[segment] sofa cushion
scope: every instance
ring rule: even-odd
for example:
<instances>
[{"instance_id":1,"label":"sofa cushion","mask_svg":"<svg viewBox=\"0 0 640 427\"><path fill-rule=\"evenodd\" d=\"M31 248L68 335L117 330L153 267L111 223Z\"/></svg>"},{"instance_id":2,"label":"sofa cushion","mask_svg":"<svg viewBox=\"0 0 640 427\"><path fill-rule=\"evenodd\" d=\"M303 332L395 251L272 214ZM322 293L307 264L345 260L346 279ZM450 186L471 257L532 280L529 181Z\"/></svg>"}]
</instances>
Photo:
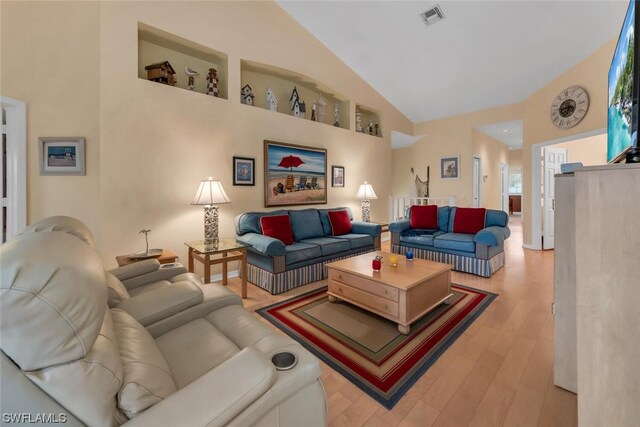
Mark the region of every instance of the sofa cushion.
<instances>
[{"instance_id":1,"label":"sofa cushion","mask_svg":"<svg viewBox=\"0 0 640 427\"><path fill-rule=\"evenodd\" d=\"M342 240L338 238L324 237L318 237L320 238L306 239L301 242L320 246L321 255L324 256L345 252L350 250L350 245L348 240Z\"/></svg>"},{"instance_id":2,"label":"sofa cushion","mask_svg":"<svg viewBox=\"0 0 640 427\"><path fill-rule=\"evenodd\" d=\"M474 235L470 234L450 233L446 233L436 236L434 239L434 247L438 248L461 251L466 252L475 253L475 248Z\"/></svg>"},{"instance_id":3,"label":"sofa cushion","mask_svg":"<svg viewBox=\"0 0 640 427\"><path fill-rule=\"evenodd\" d=\"M400 233L400 242L418 244L416 245L434 246L434 238L440 235L445 233L437 230L413 229L409 229L411 230L406 230Z\"/></svg>"},{"instance_id":4,"label":"sofa cushion","mask_svg":"<svg viewBox=\"0 0 640 427\"><path fill-rule=\"evenodd\" d=\"M315 258L321 256L321 251L320 246L306 243L295 242L295 243L286 247L285 261L285 265L290 265L299 262L304 261Z\"/></svg>"},{"instance_id":5,"label":"sofa cushion","mask_svg":"<svg viewBox=\"0 0 640 427\"><path fill-rule=\"evenodd\" d=\"M423 206L415 205L411 207L410 224L412 229L438 229L438 207L435 205L427 205Z\"/></svg>"},{"instance_id":6,"label":"sofa cushion","mask_svg":"<svg viewBox=\"0 0 640 427\"><path fill-rule=\"evenodd\" d=\"M170 369L160 350L147 330L138 323L134 318L124 311L119 309L112 309L111 313L124 373L122 386L118 394L118 407L131 419L141 412L177 391L177 388Z\"/></svg>"},{"instance_id":7,"label":"sofa cushion","mask_svg":"<svg viewBox=\"0 0 640 427\"><path fill-rule=\"evenodd\" d=\"M332 231L329 219L328 213L334 211L338 211L342 210L346 211L349 217L350 221L353 221L353 215L351 209L348 207L337 207L339 208L323 209L319 209L318 211L323 229L324 235L328 236L332 235Z\"/></svg>"},{"instance_id":8,"label":"sofa cushion","mask_svg":"<svg viewBox=\"0 0 640 427\"><path fill-rule=\"evenodd\" d=\"M108 304L109 308L114 308L121 302L130 298L130 296L127 290L120 280L111 273L106 271L106 280L108 300Z\"/></svg>"},{"instance_id":9,"label":"sofa cushion","mask_svg":"<svg viewBox=\"0 0 640 427\"><path fill-rule=\"evenodd\" d=\"M305 239L317 237L322 237L324 233L319 214L317 209L306 209L302 210L292 210L288 212L291 218L291 224L293 232L294 240L298 242Z\"/></svg>"},{"instance_id":10,"label":"sofa cushion","mask_svg":"<svg viewBox=\"0 0 640 427\"><path fill-rule=\"evenodd\" d=\"M462 233L475 234L484 228L486 211L486 208L456 208L453 227L453 233Z\"/></svg>"},{"instance_id":11,"label":"sofa cushion","mask_svg":"<svg viewBox=\"0 0 640 427\"><path fill-rule=\"evenodd\" d=\"M498 210L488 209L486 213L486 220L485 227L498 226L503 227L507 227L509 221L509 217L507 213L503 211Z\"/></svg>"},{"instance_id":12,"label":"sofa cushion","mask_svg":"<svg viewBox=\"0 0 640 427\"><path fill-rule=\"evenodd\" d=\"M260 220L263 235L275 238L282 241L286 245L291 245L293 242L293 237L290 217L287 215L279 215L275 216L263 216Z\"/></svg>"},{"instance_id":13,"label":"sofa cushion","mask_svg":"<svg viewBox=\"0 0 640 427\"><path fill-rule=\"evenodd\" d=\"M342 235L336 238L348 240L350 245L351 249L357 249L362 248L368 246L373 246L374 242L374 238L370 235L350 233L348 234Z\"/></svg>"},{"instance_id":14,"label":"sofa cushion","mask_svg":"<svg viewBox=\"0 0 640 427\"><path fill-rule=\"evenodd\" d=\"M445 232L451 231L449 229L449 219L452 208L448 206L443 206L438 208L438 230Z\"/></svg>"},{"instance_id":15,"label":"sofa cushion","mask_svg":"<svg viewBox=\"0 0 640 427\"><path fill-rule=\"evenodd\" d=\"M351 233L351 222L348 213L345 211L329 211L328 214L331 227L332 231L332 235L337 236Z\"/></svg>"}]
</instances>

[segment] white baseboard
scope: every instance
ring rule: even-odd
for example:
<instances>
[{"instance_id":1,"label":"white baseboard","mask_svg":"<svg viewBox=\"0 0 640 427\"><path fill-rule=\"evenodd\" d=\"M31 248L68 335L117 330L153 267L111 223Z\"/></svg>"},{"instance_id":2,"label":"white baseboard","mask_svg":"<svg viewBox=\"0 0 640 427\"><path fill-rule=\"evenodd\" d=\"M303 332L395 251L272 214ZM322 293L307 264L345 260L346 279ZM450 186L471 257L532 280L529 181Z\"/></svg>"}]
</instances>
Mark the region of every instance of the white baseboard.
<instances>
[{"instance_id":1,"label":"white baseboard","mask_svg":"<svg viewBox=\"0 0 640 427\"><path fill-rule=\"evenodd\" d=\"M535 245L528 244L524 244L521 246L525 249L534 250L540 250L542 249L534 246Z\"/></svg>"},{"instance_id":2,"label":"white baseboard","mask_svg":"<svg viewBox=\"0 0 640 427\"><path fill-rule=\"evenodd\" d=\"M217 274L210 277L210 283L221 281L222 281L222 274L220 273L221 274ZM230 270L232 271L228 271L227 278L238 277L239 277L239 270Z\"/></svg>"}]
</instances>

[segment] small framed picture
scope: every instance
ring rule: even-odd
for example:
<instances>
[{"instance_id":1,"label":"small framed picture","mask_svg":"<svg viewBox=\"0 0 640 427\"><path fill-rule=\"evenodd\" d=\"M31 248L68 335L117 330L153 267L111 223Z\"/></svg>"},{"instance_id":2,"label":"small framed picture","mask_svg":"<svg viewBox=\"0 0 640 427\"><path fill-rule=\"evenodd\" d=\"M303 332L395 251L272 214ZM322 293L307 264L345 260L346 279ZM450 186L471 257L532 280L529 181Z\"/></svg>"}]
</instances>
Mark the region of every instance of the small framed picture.
<instances>
[{"instance_id":1,"label":"small framed picture","mask_svg":"<svg viewBox=\"0 0 640 427\"><path fill-rule=\"evenodd\" d=\"M41 137L38 139L39 151L40 175L85 175L85 139L82 137Z\"/></svg>"},{"instance_id":2,"label":"small framed picture","mask_svg":"<svg viewBox=\"0 0 640 427\"><path fill-rule=\"evenodd\" d=\"M345 172L345 168L342 166L332 166L332 187L344 187L345 185L345 176L344 178Z\"/></svg>"},{"instance_id":3,"label":"small framed picture","mask_svg":"<svg viewBox=\"0 0 640 427\"><path fill-rule=\"evenodd\" d=\"M447 157L441 158L441 179L459 179L459 156L453 156L451 157Z\"/></svg>"},{"instance_id":4,"label":"small framed picture","mask_svg":"<svg viewBox=\"0 0 640 427\"><path fill-rule=\"evenodd\" d=\"M233 156L233 185L241 186L242 185L251 186L255 186L255 158L249 158L241 157Z\"/></svg>"}]
</instances>

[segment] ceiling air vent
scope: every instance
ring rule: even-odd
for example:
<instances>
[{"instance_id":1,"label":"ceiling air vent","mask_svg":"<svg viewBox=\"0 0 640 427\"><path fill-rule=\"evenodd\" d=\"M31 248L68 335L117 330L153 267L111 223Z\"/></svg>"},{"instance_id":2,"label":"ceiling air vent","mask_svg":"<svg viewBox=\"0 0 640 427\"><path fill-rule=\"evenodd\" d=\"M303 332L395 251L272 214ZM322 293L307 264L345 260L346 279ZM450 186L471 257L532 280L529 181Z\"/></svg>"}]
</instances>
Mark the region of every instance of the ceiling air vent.
<instances>
[{"instance_id":1,"label":"ceiling air vent","mask_svg":"<svg viewBox=\"0 0 640 427\"><path fill-rule=\"evenodd\" d=\"M445 17L440 6L437 5L430 9L429 9L422 13L420 15L425 25L430 26L444 19Z\"/></svg>"}]
</instances>

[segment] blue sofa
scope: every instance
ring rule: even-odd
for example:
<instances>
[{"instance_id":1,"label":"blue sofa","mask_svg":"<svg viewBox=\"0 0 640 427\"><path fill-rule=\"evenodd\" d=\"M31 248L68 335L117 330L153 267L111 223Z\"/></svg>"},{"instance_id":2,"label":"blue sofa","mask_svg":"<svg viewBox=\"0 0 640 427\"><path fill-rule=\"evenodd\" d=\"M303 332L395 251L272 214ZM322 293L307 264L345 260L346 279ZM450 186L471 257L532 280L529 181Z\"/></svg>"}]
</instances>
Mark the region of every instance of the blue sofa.
<instances>
[{"instance_id":1,"label":"blue sofa","mask_svg":"<svg viewBox=\"0 0 640 427\"><path fill-rule=\"evenodd\" d=\"M453 226L457 207L444 206L438 208L438 229L411 229L409 220L405 220L394 222L389 225L392 240L391 245L392 253L405 254L407 250L412 250L416 257L445 263L453 265L454 270L475 274L484 277L490 277L505 264L504 241L511 235L508 226L508 215L503 211L487 209L485 219L485 228L475 234L453 233Z\"/></svg>"},{"instance_id":2,"label":"blue sofa","mask_svg":"<svg viewBox=\"0 0 640 427\"><path fill-rule=\"evenodd\" d=\"M327 276L324 263L380 249L381 226L377 224L353 221L353 215L349 208L324 209L280 210L268 212L249 212L240 214L235 218L236 240L250 245L247 252L248 269L247 280L273 294L282 293L299 286L326 278ZM262 216L289 215L294 239L293 245L286 245L280 240L263 235L260 223ZM351 221L352 233L333 237L328 213L331 210L346 210Z\"/></svg>"}]
</instances>

